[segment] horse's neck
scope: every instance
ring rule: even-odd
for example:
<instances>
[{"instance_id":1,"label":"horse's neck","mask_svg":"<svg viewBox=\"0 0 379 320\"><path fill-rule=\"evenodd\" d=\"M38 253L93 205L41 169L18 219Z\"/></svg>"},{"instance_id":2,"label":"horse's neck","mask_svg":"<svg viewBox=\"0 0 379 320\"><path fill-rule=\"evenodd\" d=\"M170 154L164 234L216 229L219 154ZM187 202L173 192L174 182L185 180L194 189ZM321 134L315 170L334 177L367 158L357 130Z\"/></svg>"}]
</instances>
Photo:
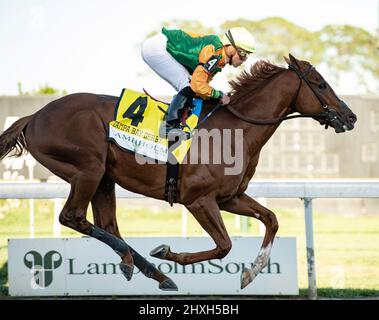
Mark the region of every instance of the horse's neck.
<instances>
[{"instance_id":1,"label":"horse's neck","mask_svg":"<svg viewBox=\"0 0 379 320\"><path fill-rule=\"evenodd\" d=\"M292 100L296 90L296 84L292 85L288 82L292 80L285 77L289 74L284 73L271 80L260 92L258 92L244 103L240 105L239 111L249 118L269 120L284 116L289 109ZM259 153L262 148L271 137L279 126L279 124L274 125L249 125L245 127L244 134L245 144L247 147L244 152L247 162L246 172L245 173L246 179L250 180L254 173L257 164Z\"/></svg>"},{"instance_id":2,"label":"horse's neck","mask_svg":"<svg viewBox=\"0 0 379 320\"><path fill-rule=\"evenodd\" d=\"M284 72L266 84L264 88L249 98L243 103L236 107L236 110L239 106L239 111L249 118L260 120L272 120L283 116L289 111L290 105L296 90L295 85L297 84L291 85L293 79L288 77L288 73ZM259 150L270 138L279 126L279 124L274 125L250 125L246 127L247 132L246 133L247 144L254 149L249 151Z\"/></svg>"}]
</instances>

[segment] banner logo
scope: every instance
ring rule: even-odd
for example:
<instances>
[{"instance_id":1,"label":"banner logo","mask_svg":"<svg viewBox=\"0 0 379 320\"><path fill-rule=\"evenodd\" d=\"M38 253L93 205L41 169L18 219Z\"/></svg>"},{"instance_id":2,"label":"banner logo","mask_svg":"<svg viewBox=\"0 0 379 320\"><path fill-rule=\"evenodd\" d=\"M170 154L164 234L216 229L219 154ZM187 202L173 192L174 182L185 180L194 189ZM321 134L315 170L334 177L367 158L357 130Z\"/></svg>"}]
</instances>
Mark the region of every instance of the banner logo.
<instances>
[{"instance_id":1,"label":"banner logo","mask_svg":"<svg viewBox=\"0 0 379 320\"><path fill-rule=\"evenodd\" d=\"M26 253L24 257L24 263L31 271L32 277L31 281L31 285L33 289L44 289L52 283L53 279L53 270L57 269L62 263L62 258L61 254L56 251L49 251L43 256L38 252L33 250Z\"/></svg>"}]
</instances>

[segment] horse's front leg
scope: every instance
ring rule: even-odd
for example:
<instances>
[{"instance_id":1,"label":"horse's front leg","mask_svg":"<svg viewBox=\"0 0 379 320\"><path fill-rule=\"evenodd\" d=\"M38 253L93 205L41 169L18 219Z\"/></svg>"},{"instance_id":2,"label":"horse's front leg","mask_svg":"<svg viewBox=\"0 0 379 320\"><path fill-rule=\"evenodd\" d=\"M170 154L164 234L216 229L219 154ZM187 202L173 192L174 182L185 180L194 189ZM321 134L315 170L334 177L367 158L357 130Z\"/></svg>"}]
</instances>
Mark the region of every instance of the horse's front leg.
<instances>
[{"instance_id":1,"label":"horse's front leg","mask_svg":"<svg viewBox=\"0 0 379 320\"><path fill-rule=\"evenodd\" d=\"M221 216L219 208L214 197L210 196L206 196L198 199L191 204L186 206L203 228L212 238L216 244L216 248L211 250L193 253L175 253L171 251L169 246L165 245L162 245L151 251L150 255L162 259L174 261L182 265L190 264L206 260L221 258L225 257L230 250L232 245Z\"/></svg>"},{"instance_id":2,"label":"horse's front leg","mask_svg":"<svg viewBox=\"0 0 379 320\"><path fill-rule=\"evenodd\" d=\"M241 277L241 289L242 289L252 282L259 273L268 263L269 258L274 238L278 228L278 222L274 213L261 205L256 201L245 194L240 195L240 196L233 198L227 202L220 205L220 208L229 212L250 217L254 217L264 223L266 230L262 245L257 257L254 262L252 267L250 269L246 268L243 271Z\"/></svg>"}]
</instances>

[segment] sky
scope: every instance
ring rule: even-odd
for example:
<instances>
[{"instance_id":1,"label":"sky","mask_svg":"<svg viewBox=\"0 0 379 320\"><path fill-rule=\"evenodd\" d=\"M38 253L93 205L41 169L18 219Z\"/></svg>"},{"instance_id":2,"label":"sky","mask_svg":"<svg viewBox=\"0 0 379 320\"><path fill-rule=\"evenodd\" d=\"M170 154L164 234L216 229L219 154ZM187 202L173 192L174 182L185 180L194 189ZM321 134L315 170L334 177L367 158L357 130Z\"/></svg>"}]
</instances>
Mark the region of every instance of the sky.
<instances>
[{"instance_id":1,"label":"sky","mask_svg":"<svg viewBox=\"0 0 379 320\"><path fill-rule=\"evenodd\" d=\"M64 89L69 93L80 92L88 92L118 95L124 87L140 90L145 87L148 92L157 95L167 95L176 93L166 82L158 77L143 61L140 55L140 44L148 33L161 27L163 22L175 19L188 20L198 20L207 26L217 26L227 20L242 18L256 20L274 16L280 16L310 30L317 30L328 24L348 24L360 27L374 33L378 27L379 13L379 0L328 0L316 1L294 0L266 0L262 1L250 0L241 0L233 2L229 0L219 0L215 2L199 0L180 1L176 0L134 0L0 0L0 95L14 95L18 93L17 83L21 82L24 91L31 91L46 83L55 88ZM354 86L349 86L342 83L340 89L344 95L358 93ZM225 87L225 79L216 77L214 86Z\"/></svg>"}]
</instances>

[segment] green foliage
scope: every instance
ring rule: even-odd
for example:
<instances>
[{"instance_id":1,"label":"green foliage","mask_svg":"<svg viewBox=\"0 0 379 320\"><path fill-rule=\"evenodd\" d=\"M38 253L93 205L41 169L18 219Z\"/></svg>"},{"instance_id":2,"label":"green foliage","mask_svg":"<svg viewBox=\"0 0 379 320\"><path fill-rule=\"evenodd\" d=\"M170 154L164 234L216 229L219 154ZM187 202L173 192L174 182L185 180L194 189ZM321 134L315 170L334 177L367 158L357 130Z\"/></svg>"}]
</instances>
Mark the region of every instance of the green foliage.
<instances>
[{"instance_id":1,"label":"green foliage","mask_svg":"<svg viewBox=\"0 0 379 320\"><path fill-rule=\"evenodd\" d=\"M57 89L48 85L47 83L43 85L40 85L39 88L34 90L30 92L24 92L22 89L22 83L20 82L18 82L18 92L20 96L23 95L31 96L32 95L66 95L68 91L64 90Z\"/></svg>"},{"instance_id":2,"label":"green foliage","mask_svg":"<svg viewBox=\"0 0 379 320\"><path fill-rule=\"evenodd\" d=\"M308 61L316 66L322 64L328 69L335 82L346 73L350 72L370 91L369 82L379 78L379 55L378 40L376 36L361 28L349 25L328 25L317 31L311 31L280 17L271 17L256 21L244 19L238 19L226 21L217 28L209 28L196 21L187 21L175 20L164 22L165 26L171 28L180 28L194 32L220 34L232 27L243 26L253 34L256 39L256 58L268 60L277 64L284 64L283 56L288 56L288 52L300 59Z\"/></svg>"},{"instance_id":3,"label":"green foliage","mask_svg":"<svg viewBox=\"0 0 379 320\"><path fill-rule=\"evenodd\" d=\"M8 263L6 262L0 264L0 296L4 296L8 295L8 289L7 282L8 276L7 267Z\"/></svg>"},{"instance_id":4,"label":"green foliage","mask_svg":"<svg viewBox=\"0 0 379 320\"><path fill-rule=\"evenodd\" d=\"M34 91L35 96L36 95L40 95L56 94L66 94L68 93L64 90L61 90L54 88L50 86L47 83L43 85L40 85L38 89Z\"/></svg>"},{"instance_id":5,"label":"green foliage","mask_svg":"<svg viewBox=\"0 0 379 320\"><path fill-rule=\"evenodd\" d=\"M320 31L321 36L320 39L324 48L325 62L333 68L336 73L341 72L352 71L364 82L364 74L368 73L375 78L379 78L379 60L378 41L375 35L371 34L364 29L347 25L328 25Z\"/></svg>"},{"instance_id":6,"label":"green foliage","mask_svg":"<svg viewBox=\"0 0 379 320\"><path fill-rule=\"evenodd\" d=\"M319 297L344 298L379 296L379 281L378 277L379 253L378 247L379 239L379 215L347 215L328 213L322 213L314 211L314 222L315 259L318 290ZM128 200L118 200L117 213L120 231L125 236L133 237L138 236L181 236L181 208L177 206L170 208L146 204L146 200ZM4 200L0 207L0 297L7 294L7 238L29 238L29 200ZM287 236L296 237L297 246L298 276L301 297L305 297L307 293L307 279L306 244L304 226L304 214L302 210L272 208L277 215L280 227L277 236L282 237ZM35 200L35 227L36 237L52 237L53 219L53 200ZM259 222L255 219L249 219L249 231L241 232L236 226L235 215L222 211L224 222L230 236L259 236ZM197 221L188 212L187 229L188 236L205 236ZM80 237L79 233L62 226L62 237ZM89 208L88 217L92 222L92 214ZM252 252L250 258L254 258L257 252Z\"/></svg>"},{"instance_id":7,"label":"green foliage","mask_svg":"<svg viewBox=\"0 0 379 320\"><path fill-rule=\"evenodd\" d=\"M306 60L310 60L315 64L319 63L322 57L319 51L319 32L311 32L284 19L279 17L273 17L257 21L251 21L243 19L228 21L221 25L222 29L226 30L236 25L244 27L252 33L256 39L257 54L259 58L267 59L275 63L282 63L284 54L287 57L289 52Z\"/></svg>"},{"instance_id":8,"label":"green foliage","mask_svg":"<svg viewBox=\"0 0 379 320\"><path fill-rule=\"evenodd\" d=\"M159 28L159 29L151 31L151 32L146 35L146 39L156 34L160 31L163 26L170 29L181 29L189 32L193 32L201 34L215 34L217 33L215 29L211 27L205 27L201 22L192 20L181 20L173 19L175 20L166 21L165 20Z\"/></svg>"},{"instance_id":9,"label":"green foliage","mask_svg":"<svg viewBox=\"0 0 379 320\"><path fill-rule=\"evenodd\" d=\"M17 83L18 89L18 93L20 96L24 94L22 88L22 83L20 82Z\"/></svg>"},{"instance_id":10,"label":"green foliage","mask_svg":"<svg viewBox=\"0 0 379 320\"><path fill-rule=\"evenodd\" d=\"M346 289L324 288L320 288L317 290L318 296L318 297L322 298L324 297L340 299L365 298L368 297L378 297L379 295L379 290L369 289L356 289L352 288ZM305 289L304 292L305 294Z\"/></svg>"}]
</instances>

